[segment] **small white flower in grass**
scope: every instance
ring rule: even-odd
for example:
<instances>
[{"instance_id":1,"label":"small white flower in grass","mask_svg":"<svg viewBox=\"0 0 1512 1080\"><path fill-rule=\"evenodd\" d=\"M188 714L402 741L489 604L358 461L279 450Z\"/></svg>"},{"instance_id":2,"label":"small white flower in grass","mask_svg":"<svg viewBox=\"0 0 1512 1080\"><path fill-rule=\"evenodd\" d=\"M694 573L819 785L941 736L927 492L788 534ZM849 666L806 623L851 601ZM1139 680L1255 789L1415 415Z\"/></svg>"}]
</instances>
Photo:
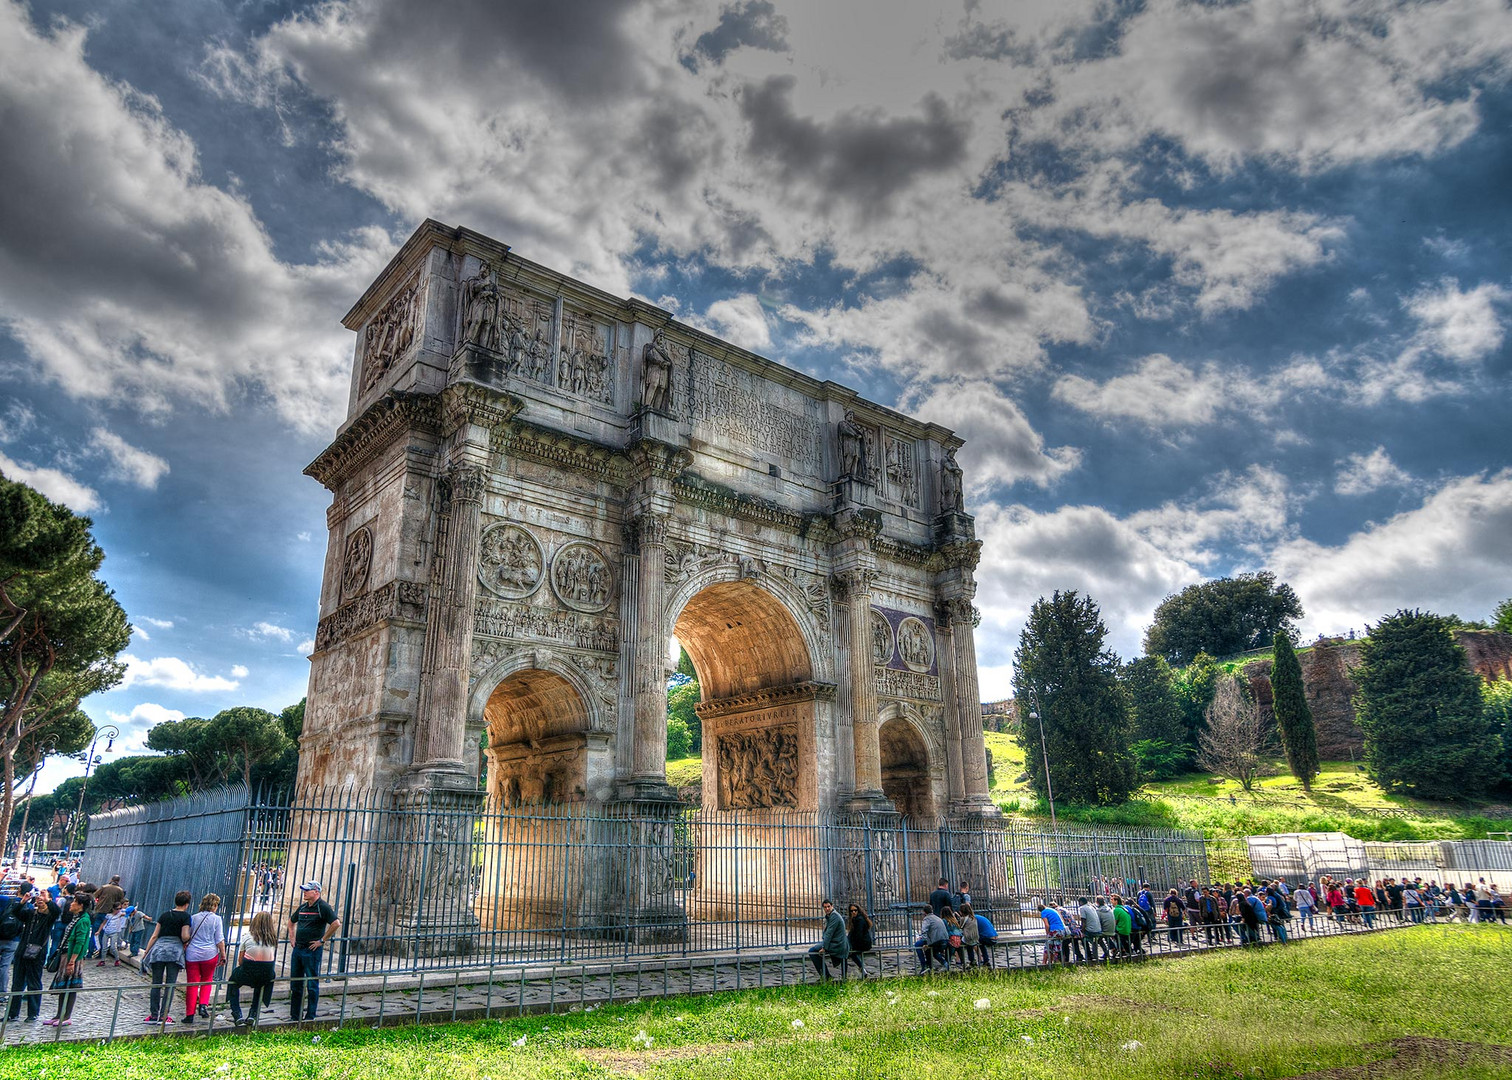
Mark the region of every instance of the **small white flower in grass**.
<instances>
[{"instance_id":1,"label":"small white flower in grass","mask_svg":"<svg viewBox=\"0 0 1512 1080\"><path fill-rule=\"evenodd\" d=\"M927 992L927 996L933 998L940 996L938 991L931 990Z\"/></svg>"},{"instance_id":2,"label":"small white flower in grass","mask_svg":"<svg viewBox=\"0 0 1512 1080\"><path fill-rule=\"evenodd\" d=\"M1142 1048L1144 1044L1137 1040L1131 1040L1121 1044L1121 1049L1127 1051L1136 1051Z\"/></svg>"},{"instance_id":3,"label":"small white flower in grass","mask_svg":"<svg viewBox=\"0 0 1512 1080\"><path fill-rule=\"evenodd\" d=\"M227 1062L216 1067L215 1072L218 1073L222 1073L229 1072L232 1068L231 1063Z\"/></svg>"},{"instance_id":4,"label":"small white flower in grass","mask_svg":"<svg viewBox=\"0 0 1512 1080\"><path fill-rule=\"evenodd\" d=\"M1067 1015L1063 1015L1063 1023L1068 1026L1071 1022L1071 1018Z\"/></svg>"},{"instance_id":5,"label":"small white flower in grass","mask_svg":"<svg viewBox=\"0 0 1512 1080\"><path fill-rule=\"evenodd\" d=\"M991 1005L990 999L986 998L975 999L974 1006L977 1010L986 1010L990 1009Z\"/></svg>"},{"instance_id":6,"label":"small white flower in grass","mask_svg":"<svg viewBox=\"0 0 1512 1080\"><path fill-rule=\"evenodd\" d=\"M799 1019L793 1019L790 1026L794 1029L801 1029L805 1026L803 1020Z\"/></svg>"},{"instance_id":7,"label":"small white flower in grass","mask_svg":"<svg viewBox=\"0 0 1512 1080\"><path fill-rule=\"evenodd\" d=\"M1023 1042L1027 1045L1032 1045L1034 1041L1033 1037L1028 1035L1022 1035L1021 1038Z\"/></svg>"},{"instance_id":8,"label":"small white flower in grass","mask_svg":"<svg viewBox=\"0 0 1512 1080\"><path fill-rule=\"evenodd\" d=\"M526 1045L527 1039L527 1035L522 1035L511 1043L515 1047L522 1047Z\"/></svg>"},{"instance_id":9,"label":"small white flower in grass","mask_svg":"<svg viewBox=\"0 0 1512 1080\"><path fill-rule=\"evenodd\" d=\"M654 1038L643 1028L637 1032L632 1041L640 1045L645 1048L649 1048L654 1042Z\"/></svg>"},{"instance_id":10,"label":"small white flower in grass","mask_svg":"<svg viewBox=\"0 0 1512 1080\"><path fill-rule=\"evenodd\" d=\"M319 1044L321 1041L321 1036L316 1035L312 1037L312 1044Z\"/></svg>"}]
</instances>

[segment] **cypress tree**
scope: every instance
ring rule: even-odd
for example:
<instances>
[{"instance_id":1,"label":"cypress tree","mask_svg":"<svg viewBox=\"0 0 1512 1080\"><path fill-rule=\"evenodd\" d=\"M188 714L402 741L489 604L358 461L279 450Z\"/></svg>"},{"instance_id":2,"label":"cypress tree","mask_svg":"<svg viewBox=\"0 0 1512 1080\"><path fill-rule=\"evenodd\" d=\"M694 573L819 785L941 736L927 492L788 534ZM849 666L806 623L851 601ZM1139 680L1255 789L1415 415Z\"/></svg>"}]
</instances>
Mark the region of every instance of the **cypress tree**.
<instances>
[{"instance_id":1,"label":"cypress tree","mask_svg":"<svg viewBox=\"0 0 1512 1080\"><path fill-rule=\"evenodd\" d=\"M1429 798L1458 798L1481 795L1498 777L1502 747L1483 702L1480 679L1467 665L1464 651L1454 640L1448 620L1428 612L1400 610L1377 625L1363 644L1355 711L1365 736L1365 759L1370 776L1383 786Z\"/></svg>"},{"instance_id":2,"label":"cypress tree","mask_svg":"<svg viewBox=\"0 0 1512 1080\"><path fill-rule=\"evenodd\" d=\"M1316 728L1305 694L1300 665L1290 639L1285 632L1277 632L1274 639L1274 661L1270 679L1273 698L1273 709L1289 768L1308 792L1319 770Z\"/></svg>"}]
</instances>

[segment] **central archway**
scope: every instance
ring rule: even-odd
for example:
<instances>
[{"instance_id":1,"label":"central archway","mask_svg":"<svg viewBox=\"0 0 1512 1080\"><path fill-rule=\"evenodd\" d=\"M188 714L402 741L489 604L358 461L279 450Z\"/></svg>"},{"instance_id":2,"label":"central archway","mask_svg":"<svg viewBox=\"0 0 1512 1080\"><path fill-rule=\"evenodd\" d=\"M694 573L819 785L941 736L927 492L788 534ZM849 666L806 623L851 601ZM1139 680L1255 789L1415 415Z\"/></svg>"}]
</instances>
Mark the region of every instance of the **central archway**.
<instances>
[{"instance_id":1,"label":"central archway","mask_svg":"<svg viewBox=\"0 0 1512 1080\"><path fill-rule=\"evenodd\" d=\"M811 655L798 621L781 600L749 579L711 583L692 595L679 614L672 630L695 666L704 701L696 708L703 728L703 807L710 810L817 809L819 789L816 762L816 698L824 693L814 682Z\"/></svg>"},{"instance_id":2,"label":"central archway","mask_svg":"<svg viewBox=\"0 0 1512 1080\"><path fill-rule=\"evenodd\" d=\"M932 794L928 752L923 737L909 720L899 716L882 723L879 733L882 785L884 793L900 813L914 821L931 822L936 818L935 800Z\"/></svg>"}]
</instances>

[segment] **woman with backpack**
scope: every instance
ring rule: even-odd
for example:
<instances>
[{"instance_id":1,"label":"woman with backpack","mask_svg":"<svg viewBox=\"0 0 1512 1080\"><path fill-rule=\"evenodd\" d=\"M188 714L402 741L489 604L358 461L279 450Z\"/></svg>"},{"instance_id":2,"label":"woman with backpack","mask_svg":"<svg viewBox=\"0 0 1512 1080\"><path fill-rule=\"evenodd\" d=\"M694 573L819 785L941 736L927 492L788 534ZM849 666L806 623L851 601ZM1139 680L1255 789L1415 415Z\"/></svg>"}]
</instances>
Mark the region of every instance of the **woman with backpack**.
<instances>
[{"instance_id":1,"label":"woman with backpack","mask_svg":"<svg viewBox=\"0 0 1512 1080\"><path fill-rule=\"evenodd\" d=\"M196 1015L206 1019L210 1019L209 1004L213 991L213 980L216 967L226 962L227 956L224 925L217 912L221 899L217 894L209 893L202 898L199 911L189 920L190 935L186 943L185 954L188 983L187 988L185 1024L193 1024Z\"/></svg>"}]
</instances>

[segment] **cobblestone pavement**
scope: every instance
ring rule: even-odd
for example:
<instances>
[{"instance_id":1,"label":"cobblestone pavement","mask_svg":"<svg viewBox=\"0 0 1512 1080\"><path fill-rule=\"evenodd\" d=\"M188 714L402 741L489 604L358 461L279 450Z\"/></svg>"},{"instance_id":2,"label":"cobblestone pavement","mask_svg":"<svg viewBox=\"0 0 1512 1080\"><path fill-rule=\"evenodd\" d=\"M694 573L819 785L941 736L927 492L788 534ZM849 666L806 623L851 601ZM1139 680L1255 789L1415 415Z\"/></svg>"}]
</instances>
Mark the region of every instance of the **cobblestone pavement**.
<instances>
[{"instance_id":1,"label":"cobblestone pavement","mask_svg":"<svg viewBox=\"0 0 1512 1080\"><path fill-rule=\"evenodd\" d=\"M768 951L759 956L727 954L621 962L522 967L466 970L425 973L423 978L408 972L382 976L324 977L315 1028L356 1023L370 1026L595 1008L612 1002L814 982L819 978L802 948ZM113 1039L163 1034L181 1036L232 1032L222 988L217 989L214 1021L183 1022L184 976L180 974L174 998L175 1025L163 1027L142 1024L148 1010L148 981L129 965L98 967L90 960L70 1027L56 1028L42 1025L56 1010L56 996L45 992L40 1020L8 1023L2 1036L5 1044ZM995 950L996 970L1032 968L1044 963L1043 942L1023 938ZM867 955L867 977L913 975L918 968L911 949L896 948ZM279 980L273 1005L263 1011L257 1030L288 1028L289 982ZM1192 939L1178 947L1163 929L1147 938L1147 956L1181 955L1210 948ZM1293 940L1339 935L1332 922L1319 919L1315 933L1293 932ZM844 977L860 977L853 963ZM1378 931L1404 925L1392 922L1378 926Z\"/></svg>"}]
</instances>

